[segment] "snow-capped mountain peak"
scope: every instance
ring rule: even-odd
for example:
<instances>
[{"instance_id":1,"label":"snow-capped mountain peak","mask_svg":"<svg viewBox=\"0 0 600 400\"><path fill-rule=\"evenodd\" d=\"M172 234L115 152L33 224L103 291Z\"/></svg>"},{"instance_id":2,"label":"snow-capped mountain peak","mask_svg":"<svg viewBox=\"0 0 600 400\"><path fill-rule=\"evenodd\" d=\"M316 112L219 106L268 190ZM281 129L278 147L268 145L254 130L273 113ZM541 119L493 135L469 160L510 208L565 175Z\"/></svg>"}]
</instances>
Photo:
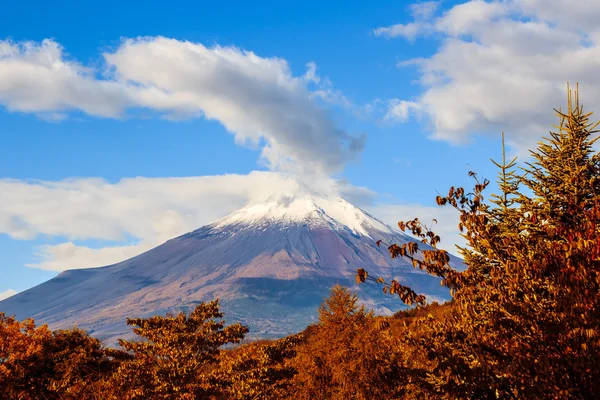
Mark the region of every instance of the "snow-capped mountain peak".
<instances>
[{"instance_id":1,"label":"snow-capped mountain peak","mask_svg":"<svg viewBox=\"0 0 600 400\"><path fill-rule=\"evenodd\" d=\"M0 311L21 319L32 317L39 323L47 323L53 329L64 329L76 325L113 344L119 338L130 338L131 330L125 323L127 317L139 317L190 310L200 302L219 298L228 321L248 324L255 337L275 337L299 331L315 320L317 307L333 285L340 284L352 287L366 304L382 312L393 311L401 307L399 300L384 295L378 285L355 285L356 268L365 268L375 276L398 279L418 292L440 299L449 298L449 292L439 284L439 279L425 273L403 259L392 259L384 246L376 246L378 240L388 243L404 243L410 238L342 199L318 195L276 196L253 203L211 224L170 240L151 250L120 263L100 268L69 270L45 283L0 301Z\"/></svg>"},{"instance_id":2,"label":"snow-capped mountain peak","mask_svg":"<svg viewBox=\"0 0 600 400\"><path fill-rule=\"evenodd\" d=\"M341 198L332 198L325 195L313 195L273 196L259 202L253 202L240 209L216 221L211 225L216 228L235 225L280 224L285 225L301 223L315 226L324 225L339 230L347 229L357 235L369 237L373 230L390 234L395 233L393 229L364 211Z\"/></svg>"}]
</instances>

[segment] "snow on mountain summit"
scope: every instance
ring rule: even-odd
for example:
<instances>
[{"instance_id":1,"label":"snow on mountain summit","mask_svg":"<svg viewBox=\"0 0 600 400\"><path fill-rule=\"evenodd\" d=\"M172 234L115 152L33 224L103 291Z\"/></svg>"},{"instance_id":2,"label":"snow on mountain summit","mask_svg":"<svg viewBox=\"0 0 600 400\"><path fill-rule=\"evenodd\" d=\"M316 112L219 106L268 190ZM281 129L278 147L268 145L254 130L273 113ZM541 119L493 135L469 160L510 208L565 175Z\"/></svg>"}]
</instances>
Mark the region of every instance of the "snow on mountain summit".
<instances>
[{"instance_id":1,"label":"snow on mountain summit","mask_svg":"<svg viewBox=\"0 0 600 400\"><path fill-rule=\"evenodd\" d=\"M356 235L371 237L370 233L374 230L390 234L396 233L393 229L361 209L340 198L331 198L325 195L318 195L287 196L273 196L259 202L253 202L242 208L214 222L211 226L218 228L235 225L279 224L286 225L300 223L311 225L325 225L337 230L349 230Z\"/></svg>"},{"instance_id":2,"label":"snow on mountain summit","mask_svg":"<svg viewBox=\"0 0 600 400\"><path fill-rule=\"evenodd\" d=\"M240 322L249 326L254 337L278 337L299 331L315 321L317 308L334 284L343 284L356 292L363 303L380 312L391 313L403 307L399 300L383 294L379 285L355 285L356 268L364 268L374 275L397 280L434 299L448 300L450 291L440 285L440 279L413 267L407 260L390 257L386 246L376 246L378 240L388 243L407 243L411 238L387 225L343 199L321 195L296 194L273 197L254 202L210 224L172 239L142 254L119 263L98 268L69 270L42 284L0 301L0 311L21 319L32 317L39 323L46 323L53 329L66 329L75 325L112 344L119 338L131 338L131 329L125 322L127 317L139 317L191 310L199 303L219 298L228 322ZM458 265L460 261L452 256L452 262Z\"/></svg>"}]
</instances>

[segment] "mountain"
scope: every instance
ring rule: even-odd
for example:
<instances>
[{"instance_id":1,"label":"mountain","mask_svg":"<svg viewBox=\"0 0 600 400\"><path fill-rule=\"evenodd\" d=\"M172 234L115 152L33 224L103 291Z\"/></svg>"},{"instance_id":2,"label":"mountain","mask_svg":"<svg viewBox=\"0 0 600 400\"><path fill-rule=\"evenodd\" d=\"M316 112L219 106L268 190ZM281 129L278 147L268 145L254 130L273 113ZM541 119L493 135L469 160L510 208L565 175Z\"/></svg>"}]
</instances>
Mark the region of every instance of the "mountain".
<instances>
[{"instance_id":1,"label":"mountain","mask_svg":"<svg viewBox=\"0 0 600 400\"><path fill-rule=\"evenodd\" d=\"M259 203L254 203L199 229L176 238L140 255L117 264L104 267L63 271L55 278L0 302L0 310L19 319L30 317L55 329L77 326L110 343L121 337L131 338L131 329L124 324L127 317L141 317L169 312L188 311L200 302L220 298L227 322L241 322L249 325L252 337L275 337L301 330L316 319L316 309L334 283L354 287L363 303L381 313L391 313L403 307L399 299L381 294L381 287L374 284L355 285L356 268L366 268L372 276L394 277L436 300L449 299L447 288L440 286L439 279L414 268L403 260L391 259L385 246L377 247L376 241L401 244L412 239L344 200L320 196L308 196L271 198ZM453 257L451 262L460 266L460 260Z\"/></svg>"}]
</instances>

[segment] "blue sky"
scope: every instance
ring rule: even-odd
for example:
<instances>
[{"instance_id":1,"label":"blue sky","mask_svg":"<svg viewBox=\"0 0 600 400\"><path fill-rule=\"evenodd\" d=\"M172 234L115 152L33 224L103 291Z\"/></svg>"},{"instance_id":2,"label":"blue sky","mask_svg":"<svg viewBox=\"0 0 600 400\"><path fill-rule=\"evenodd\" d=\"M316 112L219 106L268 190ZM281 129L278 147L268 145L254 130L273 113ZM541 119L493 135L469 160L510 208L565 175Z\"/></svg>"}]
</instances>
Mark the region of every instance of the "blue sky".
<instances>
[{"instance_id":1,"label":"blue sky","mask_svg":"<svg viewBox=\"0 0 600 400\"><path fill-rule=\"evenodd\" d=\"M506 130L511 153L523 155L553 124L552 107L562 106L566 81L581 81L583 104L599 104L598 80L588 61L600 55L595 19L600 9L592 0L574 8L560 1L517 0L505 1L408 2L395 0L372 4L363 1L227 2L227 6L214 2L103 2L101 6L67 1L55 3L8 2L0 15L0 204L0 293L26 290L68 268L99 266L130 256L233 210L255 196L288 189L288 181L308 176L331 186L390 224L409 216L436 217L449 246L460 241L455 231L456 215L434 207L434 197L452 185L470 185L466 173L472 169L491 179L496 174L488 159L500 157L500 131ZM572 52L571 62L556 61L556 55Z\"/></svg>"}]
</instances>

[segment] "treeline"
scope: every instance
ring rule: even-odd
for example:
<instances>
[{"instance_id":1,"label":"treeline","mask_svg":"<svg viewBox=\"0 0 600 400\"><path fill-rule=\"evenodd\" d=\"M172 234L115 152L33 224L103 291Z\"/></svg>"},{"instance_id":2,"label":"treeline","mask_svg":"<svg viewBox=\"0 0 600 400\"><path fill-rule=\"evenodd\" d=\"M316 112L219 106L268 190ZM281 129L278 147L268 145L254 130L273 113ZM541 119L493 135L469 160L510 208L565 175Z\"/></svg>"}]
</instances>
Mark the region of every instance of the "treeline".
<instances>
[{"instance_id":1,"label":"treeline","mask_svg":"<svg viewBox=\"0 0 600 400\"><path fill-rule=\"evenodd\" d=\"M372 276L362 268L357 271L357 283L380 284L384 291L415 307L392 317L379 317L359 305L356 296L343 287L334 287L319 309L319 322L298 334L278 340L240 344L248 330L239 324L225 326L217 302L203 303L190 314L127 320L141 341L120 341L120 349L108 349L81 330L51 331L28 320L21 323L0 313L0 397L8 399L454 399L598 399L600 388L600 156L594 149L596 126L569 91L567 112L559 112L559 126L532 153L532 161L518 168L515 160L497 162L499 193L485 200L483 194L490 182L470 172L475 182L472 192L452 187L446 196L437 196L438 205L454 207L460 215L459 227L468 245L460 251L467 267L463 273L450 268L448 253L437 248L440 237L416 219L398 225L418 238L414 243L388 246L391 257L407 257L416 267L441 278L453 295L451 303L425 305L425 298L400 282Z\"/></svg>"},{"instance_id":2,"label":"treeline","mask_svg":"<svg viewBox=\"0 0 600 400\"><path fill-rule=\"evenodd\" d=\"M448 306L431 305L416 312L401 312L393 317L378 317L358 304L357 296L344 287L335 286L319 310L319 323L308 327L305 331L277 340L252 342L223 349L223 345L240 343L248 329L238 324L224 325L217 301L201 304L192 313L127 320L141 340L133 341L120 340L120 349L104 348L99 340L78 329L51 331L45 326L35 327L32 320L21 322L0 313L0 398L5 399L307 399L327 399L422 398L425 373L431 369L432 363L415 348L405 346L402 339L409 331L418 332L418 320L431 313L443 319Z\"/></svg>"}]
</instances>

